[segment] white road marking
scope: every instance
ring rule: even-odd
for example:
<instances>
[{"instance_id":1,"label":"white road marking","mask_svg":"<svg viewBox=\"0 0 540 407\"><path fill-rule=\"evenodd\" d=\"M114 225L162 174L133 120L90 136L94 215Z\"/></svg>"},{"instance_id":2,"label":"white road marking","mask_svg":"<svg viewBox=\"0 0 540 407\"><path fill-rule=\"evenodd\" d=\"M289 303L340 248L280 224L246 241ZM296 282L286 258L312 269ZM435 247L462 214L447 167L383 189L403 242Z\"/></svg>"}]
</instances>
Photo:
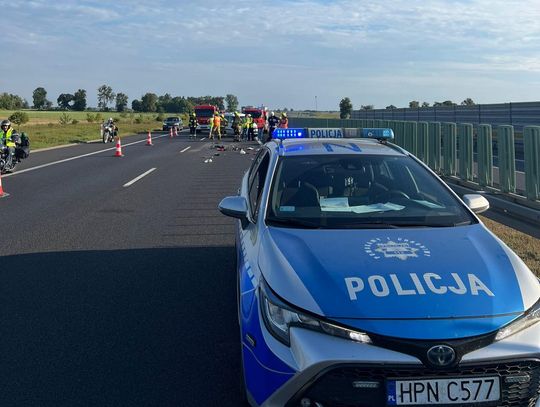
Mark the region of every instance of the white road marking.
<instances>
[{"instance_id":1,"label":"white road marking","mask_svg":"<svg viewBox=\"0 0 540 407\"><path fill-rule=\"evenodd\" d=\"M180 151L180 153L182 153L190 149L192 147L190 146L187 147Z\"/></svg>"},{"instance_id":2,"label":"white road marking","mask_svg":"<svg viewBox=\"0 0 540 407\"><path fill-rule=\"evenodd\" d=\"M155 168L151 168L151 169L140 175L127 183L122 186L124 187L128 187L130 186L147 175L157 169Z\"/></svg>"},{"instance_id":3,"label":"white road marking","mask_svg":"<svg viewBox=\"0 0 540 407\"><path fill-rule=\"evenodd\" d=\"M204 137L199 140L202 141L206 139L206 137Z\"/></svg>"},{"instance_id":4,"label":"white road marking","mask_svg":"<svg viewBox=\"0 0 540 407\"><path fill-rule=\"evenodd\" d=\"M36 170L50 166L67 162L77 159L99 154L103 152L115 150L117 146L113 147L102 150L73 157L41 165L21 170L17 170L16 172L8 174L3 175L2 177L6 177L13 176L27 172ZM146 139L122 145L124 147L144 142L146 142ZM154 138L160 138L165 136L158 136Z\"/></svg>"}]
</instances>

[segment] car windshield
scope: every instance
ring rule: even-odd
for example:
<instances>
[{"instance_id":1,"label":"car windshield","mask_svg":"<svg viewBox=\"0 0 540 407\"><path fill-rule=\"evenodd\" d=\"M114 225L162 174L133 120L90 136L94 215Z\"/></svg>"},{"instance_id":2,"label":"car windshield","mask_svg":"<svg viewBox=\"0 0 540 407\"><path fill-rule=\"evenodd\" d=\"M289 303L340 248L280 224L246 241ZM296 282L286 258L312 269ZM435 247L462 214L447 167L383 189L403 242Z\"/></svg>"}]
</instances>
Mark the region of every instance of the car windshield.
<instances>
[{"instance_id":1,"label":"car windshield","mask_svg":"<svg viewBox=\"0 0 540 407\"><path fill-rule=\"evenodd\" d=\"M166 120L166 121L171 122L178 122L181 120L177 117L168 117Z\"/></svg>"},{"instance_id":2,"label":"car windshield","mask_svg":"<svg viewBox=\"0 0 540 407\"><path fill-rule=\"evenodd\" d=\"M375 155L324 155L322 156L306 156L280 157L272 183L266 219L268 225L287 227L314 228L383 228L406 227L439 227L465 225L477 222L475 219L449 191L428 171L413 159L407 156Z\"/></svg>"},{"instance_id":3,"label":"car windshield","mask_svg":"<svg viewBox=\"0 0 540 407\"><path fill-rule=\"evenodd\" d=\"M198 117L211 117L214 115L215 111L214 109L197 109L195 110L197 118Z\"/></svg>"}]
</instances>

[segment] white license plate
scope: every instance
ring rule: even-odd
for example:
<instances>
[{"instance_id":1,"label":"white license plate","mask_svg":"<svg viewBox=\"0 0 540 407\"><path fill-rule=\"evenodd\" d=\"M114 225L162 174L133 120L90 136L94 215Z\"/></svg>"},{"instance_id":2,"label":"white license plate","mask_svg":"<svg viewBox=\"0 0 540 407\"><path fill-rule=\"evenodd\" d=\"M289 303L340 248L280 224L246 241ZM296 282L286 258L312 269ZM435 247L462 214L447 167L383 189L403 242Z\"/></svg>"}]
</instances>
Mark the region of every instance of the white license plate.
<instances>
[{"instance_id":1,"label":"white license plate","mask_svg":"<svg viewBox=\"0 0 540 407\"><path fill-rule=\"evenodd\" d=\"M448 379L423 379L403 380L391 379L387 381L387 405L445 405L452 404L487 403L500 400L500 380L498 376L492 377L475 377Z\"/></svg>"}]
</instances>

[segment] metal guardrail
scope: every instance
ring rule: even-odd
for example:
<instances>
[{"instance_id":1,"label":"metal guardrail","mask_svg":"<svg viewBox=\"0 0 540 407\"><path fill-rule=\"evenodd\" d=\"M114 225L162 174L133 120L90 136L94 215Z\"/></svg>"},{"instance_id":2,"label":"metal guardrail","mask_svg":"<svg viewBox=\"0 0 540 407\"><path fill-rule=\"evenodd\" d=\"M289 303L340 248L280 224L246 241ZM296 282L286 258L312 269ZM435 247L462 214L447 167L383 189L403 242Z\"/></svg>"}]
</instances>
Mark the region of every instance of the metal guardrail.
<instances>
[{"instance_id":1,"label":"metal guardrail","mask_svg":"<svg viewBox=\"0 0 540 407\"><path fill-rule=\"evenodd\" d=\"M524 172L516 172L516 141L514 135L514 126L506 125L496 126L497 137L494 143L492 126L488 124L478 125L476 137L471 123L398 121L375 119L334 119L290 118L290 127L317 128L340 128L355 130L344 133L350 135L359 129L377 127L392 128L395 135L395 143L414 154L436 172L444 176L452 178L472 188L500 194L511 201L540 210L540 126L525 126L523 130L523 141L519 147L523 146ZM494 151L498 152L496 157Z\"/></svg>"}]
</instances>

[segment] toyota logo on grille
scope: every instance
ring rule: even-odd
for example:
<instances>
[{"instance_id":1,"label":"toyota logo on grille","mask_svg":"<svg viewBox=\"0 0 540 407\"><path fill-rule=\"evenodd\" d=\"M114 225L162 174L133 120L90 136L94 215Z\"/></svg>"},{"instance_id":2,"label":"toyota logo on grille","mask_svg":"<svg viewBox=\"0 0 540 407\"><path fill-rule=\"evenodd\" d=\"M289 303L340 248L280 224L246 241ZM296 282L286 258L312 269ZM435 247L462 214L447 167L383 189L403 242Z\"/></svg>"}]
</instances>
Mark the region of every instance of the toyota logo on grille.
<instances>
[{"instance_id":1,"label":"toyota logo on grille","mask_svg":"<svg viewBox=\"0 0 540 407\"><path fill-rule=\"evenodd\" d=\"M455 361L456 357L455 351L451 347L444 345L437 345L430 348L427 352L427 358L430 363L435 366L442 367L447 366L451 364Z\"/></svg>"}]
</instances>

